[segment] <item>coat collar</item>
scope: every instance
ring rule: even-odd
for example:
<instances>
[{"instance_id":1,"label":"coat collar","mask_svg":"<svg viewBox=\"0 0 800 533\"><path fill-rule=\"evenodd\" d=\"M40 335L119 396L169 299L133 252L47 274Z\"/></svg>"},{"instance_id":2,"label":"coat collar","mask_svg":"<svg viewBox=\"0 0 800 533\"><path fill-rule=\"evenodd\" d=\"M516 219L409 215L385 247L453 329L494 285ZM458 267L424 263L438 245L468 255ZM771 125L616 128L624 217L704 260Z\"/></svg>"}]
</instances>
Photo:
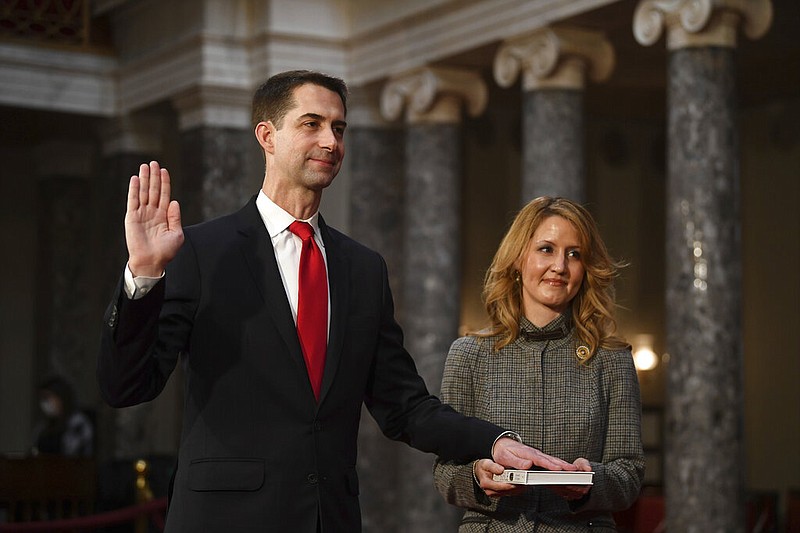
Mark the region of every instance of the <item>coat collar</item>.
<instances>
[{"instance_id":1,"label":"coat collar","mask_svg":"<svg viewBox=\"0 0 800 533\"><path fill-rule=\"evenodd\" d=\"M330 229L320 214L319 225L324 243L327 261L331 310L329 336L325 366L319 403L321 405L332 385L340 363L348 314L350 287L349 264L350 258L345 252L342 246L340 234Z\"/></svg>"},{"instance_id":2,"label":"coat collar","mask_svg":"<svg viewBox=\"0 0 800 533\"><path fill-rule=\"evenodd\" d=\"M242 236L241 249L252 278L287 349L298 370L307 376L305 365L293 317L280 274L269 234L256 206L255 195L237 214L237 229ZM346 322L350 287L348 261L340 242L342 236L330 229L320 214L319 226L325 246L331 303L329 338L320 399L317 407L321 406L332 384L340 362ZM309 382L308 395L314 401L313 392Z\"/></svg>"},{"instance_id":3,"label":"coat collar","mask_svg":"<svg viewBox=\"0 0 800 533\"><path fill-rule=\"evenodd\" d=\"M531 342L557 340L565 338L569 335L572 329L571 308L543 327L539 327L530 322L526 317L522 316L520 320L520 329L519 333L520 337L526 341Z\"/></svg>"}]
</instances>

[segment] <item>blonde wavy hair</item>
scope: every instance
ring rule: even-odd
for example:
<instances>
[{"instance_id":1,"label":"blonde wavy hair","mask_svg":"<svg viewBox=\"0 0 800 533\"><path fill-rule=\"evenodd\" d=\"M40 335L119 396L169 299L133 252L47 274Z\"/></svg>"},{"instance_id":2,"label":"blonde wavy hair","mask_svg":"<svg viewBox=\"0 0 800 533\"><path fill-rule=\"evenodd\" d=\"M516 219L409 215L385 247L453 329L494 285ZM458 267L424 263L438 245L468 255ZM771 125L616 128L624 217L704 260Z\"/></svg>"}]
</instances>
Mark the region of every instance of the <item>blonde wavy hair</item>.
<instances>
[{"instance_id":1,"label":"blonde wavy hair","mask_svg":"<svg viewBox=\"0 0 800 533\"><path fill-rule=\"evenodd\" d=\"M536 230L543 220L551 216L559 216L571 223L578 232L580 242L581 260L585 270L584 278L577 294L571 302L572 320L579 340L589 348L589 355L582 359L583 364L589 361L599 347L618 349L628 347L627 343L616 334L614 279L625 264L614 260L609 254L591 214L582 206L568 199L556 197L540 197L533 200L520 210L500 244L484 280L483 298L490 321L490 329L472 334L480 337L501 336L494 348L496 352L518 338L523 310L519 269L523 256L527 253Z\"/></svg>"}]
</instances>

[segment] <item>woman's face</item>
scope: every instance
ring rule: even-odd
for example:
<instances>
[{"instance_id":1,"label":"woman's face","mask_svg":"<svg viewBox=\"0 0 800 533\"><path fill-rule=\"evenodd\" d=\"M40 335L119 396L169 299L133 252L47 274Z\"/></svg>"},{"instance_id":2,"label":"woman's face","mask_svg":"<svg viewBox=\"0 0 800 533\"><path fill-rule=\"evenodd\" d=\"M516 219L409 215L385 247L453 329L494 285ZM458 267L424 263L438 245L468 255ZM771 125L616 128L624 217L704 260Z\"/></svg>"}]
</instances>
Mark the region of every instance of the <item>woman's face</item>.
<instances>
[{"instance_id":1,"label":"woman's face","mask_svg":"<svg viewBox=\"0 0 800 533\"><path fill-rule=\"evenodd\" d=\"M559 216L553 215L543 220L535 231L528 248L521 258L518 267L521 276L523 309L526 318L539 327L545 326L568 308L569 304L579 291L585 272L581 257L579 234L571 222Z\"/></svg>"}]
</instances>

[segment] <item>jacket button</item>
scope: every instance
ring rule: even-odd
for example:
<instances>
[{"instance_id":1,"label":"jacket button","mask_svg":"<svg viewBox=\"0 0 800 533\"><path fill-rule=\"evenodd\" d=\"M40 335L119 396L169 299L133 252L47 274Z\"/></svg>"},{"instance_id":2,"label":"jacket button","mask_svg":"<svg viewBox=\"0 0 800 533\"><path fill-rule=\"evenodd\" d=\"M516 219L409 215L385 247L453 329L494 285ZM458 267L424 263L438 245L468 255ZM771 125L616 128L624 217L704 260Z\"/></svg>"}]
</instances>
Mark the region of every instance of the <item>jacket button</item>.
<instances>
[{"instance_id":1,"label":"jacket button","mask_svg":"<svg viewBox=\"0 0 800 533\"><path fill-rule=\"evenodd\" d=\"M313 485L318 483L318 478L317 474L313 473L309 474L308 473L307 479L308 483Z\"/></svg>"},{"instance_id":2,"label":"jacket button","mask_svg":"<svg viewBox=\"0 0 800 533\"><path fill-rule=\"evenodd\" d=\"M116 324L117 320L118 313L116 304L114 305L112 309L108 323L109 327L114 328Z\"/></svg>"},{"instance_id":3,"label":"jacket button","mask_svg":"<svg viewBox=\"0 0 800 533\"><path fill-rule=\"evenodd\" d=\"M321 431L322 429L322 423L318 421L315 421L313 425L313 429L316 431Z\"/></svg>"}]
</instances>

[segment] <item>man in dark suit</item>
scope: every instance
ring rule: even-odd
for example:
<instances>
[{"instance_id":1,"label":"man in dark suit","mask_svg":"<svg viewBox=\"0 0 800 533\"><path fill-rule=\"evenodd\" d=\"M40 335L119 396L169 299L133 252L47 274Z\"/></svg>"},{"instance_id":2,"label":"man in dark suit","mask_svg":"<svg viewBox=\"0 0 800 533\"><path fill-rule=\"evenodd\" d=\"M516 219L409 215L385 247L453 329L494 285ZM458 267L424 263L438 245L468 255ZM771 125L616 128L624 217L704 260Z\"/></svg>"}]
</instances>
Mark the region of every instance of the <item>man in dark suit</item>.
<instances>
[{"instance_id":1,"label":"man in dark suit","mask_svg":"<svg viewBox=\"0 0 800 533\"><path fill-rule=\"evenodd\" d=\"M131 177L124 228L130 258L116 295L106 313L98 371L101 392L110 405L122 407L150 400L159 394L180 357L186 369L185 409L180 448L166 531L198 532L271 531L310 533L361 531L356 470L357 435L362 401L388 437L443 457L462 461L490 456L507 467L526 468L534 464L551 469L575 469L571 465L521 444L497 426L460 415L429 394L402 342L402 332L394 319L385 263L379 255L326 225L318 212L322 191L335 179L344 155L346 88L343 81L314 72L294 71L273 76L257 90L253 101L254 131L266 159L262 190L238 212L182 230L178 203L170 198L169 173L153 161ZM317 258L323 285L304 293L304 268L306 249ZM314 353L313 344L300 329L300 324L316 327L323 353ZM321 294L321 319L305 319L311 300ZM305 242L294 233L296 219L311 224Z\"/></svg>"}]
</instances>

